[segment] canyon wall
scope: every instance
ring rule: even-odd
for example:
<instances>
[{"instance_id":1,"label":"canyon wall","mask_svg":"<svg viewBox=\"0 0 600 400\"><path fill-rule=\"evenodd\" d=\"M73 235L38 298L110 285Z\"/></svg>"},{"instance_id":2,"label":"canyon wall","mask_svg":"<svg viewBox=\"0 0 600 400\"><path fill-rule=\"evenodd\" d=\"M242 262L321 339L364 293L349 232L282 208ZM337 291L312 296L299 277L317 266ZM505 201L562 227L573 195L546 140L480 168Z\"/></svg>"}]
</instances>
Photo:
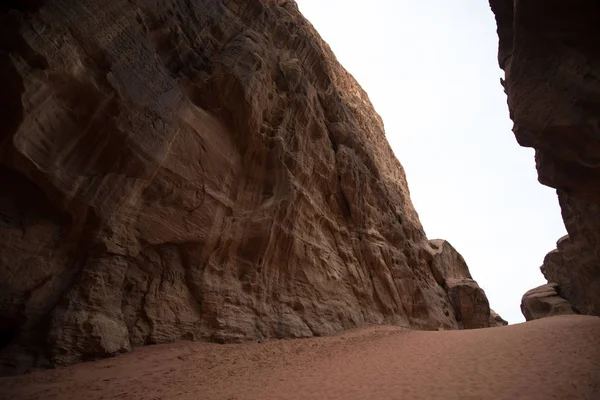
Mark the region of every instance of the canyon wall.
<instances>
[{"instance_id":1,"label":"canyon wall","mask_svg":"<svg viewBox=\"0 0 600 400\"><path fill-rule=\"evenodd\" d=\"M2 373L12 373L119 354L138 346L182 339L227 342L326 335L367 323L386 323L421 329L449 329L504 325L490 310L484 294L473 282L461 283L460 277L471 279L468 269L457 272L458 284L445 284L444 272L458 269L444 264L458 260L456 255L441 257L428 241L411 202L404 172L386 141L383 124L362 88L342 67L293 1L151 0L127 1L40 0L7 2L1 6L1 84L0 201L0 351Z\"/></svg>"},{"instance_id":2,"label":"canyon wall","mask_svg":"<svg viewBox=\"0 0 600 400\"><path fill-rule=\"evenodd\" d=\"M499 38L499 65L505 72L505 78L502 82L508 97L510 116L514 122L513 132L520 145L534 148L539 181L543 184L556 188L568 236L560 239L556 248L545 257L541 270L548 281L553 284L559 295L570 302L575 311L582 314L600 315L600 2L593 0L562 1L558 0L489 0L496 19Z\"/></svg>"}]
</instances>

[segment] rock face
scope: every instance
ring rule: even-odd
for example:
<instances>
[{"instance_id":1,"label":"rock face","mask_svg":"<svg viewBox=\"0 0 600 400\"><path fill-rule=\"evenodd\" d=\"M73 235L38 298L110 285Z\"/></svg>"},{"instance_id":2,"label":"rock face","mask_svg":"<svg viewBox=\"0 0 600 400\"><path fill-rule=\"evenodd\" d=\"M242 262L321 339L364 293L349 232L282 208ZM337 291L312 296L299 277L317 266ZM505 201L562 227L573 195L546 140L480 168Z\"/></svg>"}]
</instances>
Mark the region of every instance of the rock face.
<instances>
[{"instance_id":1,"label":"rock face","mask_svg":"<svg viewBox=\"0 0 600 400\"><path fill-rule=\"evenodd\" d=\"M527 321L558 315L576 314L573 309L570 303L559 295L557 291L558 285L553 283L540 286L528 291L523 295L521 303L521 310Z\"/></svg>"},{"instance_id":2,"label":"rock face","mask_svg":"<svg viewBox=\"0 0 600 400\"><path fill-rule=\"evenodd\" d=\"M323 335L368 323L388 323L421 329L454 329L460 326L450 299L428 266L432 251L411 202L404 172L386 141L382 123L364 91L341 66L293 1L215 0L103 1L43 0L2 4L0 67L2 113L0 155L0 183L4 189L0 194L0 328L2 372L7 373L119 354L137 346L183 339L224 342ZM439 270L453 269L440 263Z\"/></svg>"},{"instance_id":3,"label":"rock face","mask_svg":"<svg viewBox=\"0 0 600 400\"><path fill-rule=\"evenodd\" d=\"M436 239L429 242L433 250L429 265L433 275L437 282L447 293L459 326L463 329L472 329L507 325L508 323L490 309L489 303L486 294L473 279L464 258L445 240Z\"/></svg>"},{"instance_id":4,"label":"rock face","mask_svg":"<svg viewBox=\"0 0 600 400\"><path fill-rule=\"evenodd\" d=\"M556 188L568 236L560 241L558 247L546 257L542 270L548 281L558 283L561 293L580 314L600 315L600 2L593 0L559 1L489 0L496 17L499 39L499 63L506 76L503 85L507 94L510 115L514 122L514 131L517 141L523 146L535 148L538 176L541 183Z\"/></svg>"}]
</instances>

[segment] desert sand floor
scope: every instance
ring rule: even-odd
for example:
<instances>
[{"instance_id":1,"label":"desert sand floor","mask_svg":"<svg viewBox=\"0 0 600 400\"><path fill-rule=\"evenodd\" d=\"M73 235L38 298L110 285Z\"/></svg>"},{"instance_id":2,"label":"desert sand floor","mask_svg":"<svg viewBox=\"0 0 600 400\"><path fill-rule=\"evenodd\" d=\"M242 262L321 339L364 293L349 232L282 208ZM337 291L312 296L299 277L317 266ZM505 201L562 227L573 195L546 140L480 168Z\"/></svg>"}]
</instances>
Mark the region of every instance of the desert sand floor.
<instances>
[{"instance_id":1,"label":"desert sand floor","mask_svg":"<svg viewBox=\"0 0 600 400\"><path fill-rule=\"evenodd\" d=\"M581 316L560 316L506 327L465 331L425 332L386 326L373 326L350 331L332 337L226 345L186 342L145 347L119 357L20 376L0 379L0 399L155 399L237 399L562 399L600 399L600 318Z\"/></svg>"}]
</instances>

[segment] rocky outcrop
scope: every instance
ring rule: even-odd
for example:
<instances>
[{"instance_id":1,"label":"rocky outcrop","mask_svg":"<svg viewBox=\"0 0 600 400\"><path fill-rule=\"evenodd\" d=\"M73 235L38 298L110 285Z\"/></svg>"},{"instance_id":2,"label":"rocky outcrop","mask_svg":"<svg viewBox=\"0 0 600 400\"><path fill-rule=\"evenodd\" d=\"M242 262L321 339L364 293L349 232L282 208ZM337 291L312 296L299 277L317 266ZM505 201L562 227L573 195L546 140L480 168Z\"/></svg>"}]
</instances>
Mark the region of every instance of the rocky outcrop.
<instances>
[{"instance_id":1,"label":"rocky outcrop","mask_svg":"<svg viewBox=\"0 0 600 400\"><path fill-rule=\"evenodd\" d=\"M501 317L490 309L489 303L486 294L473 279L464 258L445 240L436 239L429 242L433 250L429 265L433 275L438 283L447 293L460 329L472 329L508 325Z\"/></svg>"},{"instance_id":2,"label":"rocky outcrop","mask_svg":"<svg viewBox=\"0 0 600 400\"><path fill-rule=\"evenodd\" d=\"M492 327L496 327L505 326L509 323L505 320L498 314L492 309L490 311L490 319L489 326Z\"/></svg>"},{"instance_id":3,"label":"rocky outcrop","mask_svg":"<svg viewBox=\"0 0 600 400\"><path fill-rule=\"evenodd\" d=\"M546 255L541 270L548 281L556 284L561 294L579 313L593 315L600 314L600 281L598 274L600 255L592 250L600 247L595 243L590 242L595 236L593 225L595 221L582 219L573 224L571 232L575 232L575 236L567 235L557 241L557 248ZM571 207L563 202L563 215ZM571 199L571 203L580 203L574 199ZM596 219L600 215L596 212Z\"/></svg>"},{"instance_id":4,"label":"rocky outcrop","mask_svg":"<svg viewBox=\"0 0 600 400\"><path fill-rule=\"evenodd\" d=\"M520 145L535 148L536 165L540 182L557 189L564 221L569 236L561 241L556 250L548 254L541 269L548 281L558 283L561 293L579 313L600 315L600 137L600 2L593 0L560 1L490 0L491 7L496 17L499 39L499 63L506 76L502 82L508 97L509 114L514 122L513 131Z\"/></svg>"},{"instance_id":5,"label":"rocky outcrop","mask_svg":"<svg viewBox=\"0 0 600 400\"><path fill-rule=\"evenodd\" d=\"M107 1L41 0L3 3L1 17L1 102L0 183L5 189L0 194L0 356L4 373L103 357L129 351L132 347L183 339L223 342L324 335L369 323L388 323L421 329L456 329L460 325L448 295L428 266L431 249L409 197L405 174L386 141L381 119L356 81L344 70L292 0Z\"/></svg>"},{"instance_id":6,"label":"rocky outcrop","mask_svg":"<svg viewBox=\"0 0 600 400\"><path fill-rule=\"evenodd\" d=\"M554 283L550 283L535 288L528 291L523 295L521 303L521 310L527 321L553 316L560 315L576 314L569 302L560 296L557 291L558 285Z\"/></svg>"}]
</instances>

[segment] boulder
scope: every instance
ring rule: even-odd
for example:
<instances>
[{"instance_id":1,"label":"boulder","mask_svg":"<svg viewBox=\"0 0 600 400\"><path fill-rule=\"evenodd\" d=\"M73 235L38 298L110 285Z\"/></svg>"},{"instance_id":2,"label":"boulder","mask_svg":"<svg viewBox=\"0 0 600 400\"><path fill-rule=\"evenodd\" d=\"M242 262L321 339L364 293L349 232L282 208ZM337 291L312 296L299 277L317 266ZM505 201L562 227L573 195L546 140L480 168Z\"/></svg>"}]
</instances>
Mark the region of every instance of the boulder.
<instances>
[{"instance_id":1,"label":"boulder","mask_svg":"<svg viewBox=\"0 0 600 400\"><path fill-rule=\"evenodd\" d=\"M553 316L560 315L576 314L569 302L560 296L557 291L558 285L554 283L549 283L535 288L528 291L523 295L521 302L521 310L527 321Z\"/></svg>"}]
</instances>

